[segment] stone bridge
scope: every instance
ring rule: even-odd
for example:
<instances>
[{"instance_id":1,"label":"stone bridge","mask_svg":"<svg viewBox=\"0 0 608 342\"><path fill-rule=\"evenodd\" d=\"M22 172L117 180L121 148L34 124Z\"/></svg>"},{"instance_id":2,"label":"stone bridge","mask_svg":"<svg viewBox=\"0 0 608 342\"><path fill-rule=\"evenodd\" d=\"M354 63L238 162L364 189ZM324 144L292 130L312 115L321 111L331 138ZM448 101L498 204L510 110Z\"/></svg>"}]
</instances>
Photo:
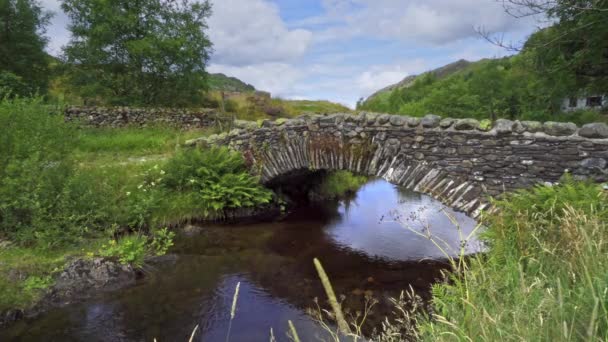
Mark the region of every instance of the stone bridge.
<instances>
[{"instance_id":1,"label":"stone bridge","mask_svg":"<svg viewBox=\"0 0 608 342\"><path fill-rule=\"evenodd\" d=\"M498 195L503 192L532 186L537 183L556 182L568 171L577 179L591 179L600 183L608 180L608 125L599 123L586 125L581 128L571 123L565 123L498 120L492 125L484 125L474 119L443 119L432 114L422 118L370 113L357 114L307 115L289 120L265 121L261 124L237 121L237 128L228 133L189 141L189 145L207 146L226 145L243 153L246 159L259 173L263 182L300 170L347 170L362 174L381 177L392 183L432 196L447 205L476 217L489 205L489 197Z\"/></svg>"}]
</instances>

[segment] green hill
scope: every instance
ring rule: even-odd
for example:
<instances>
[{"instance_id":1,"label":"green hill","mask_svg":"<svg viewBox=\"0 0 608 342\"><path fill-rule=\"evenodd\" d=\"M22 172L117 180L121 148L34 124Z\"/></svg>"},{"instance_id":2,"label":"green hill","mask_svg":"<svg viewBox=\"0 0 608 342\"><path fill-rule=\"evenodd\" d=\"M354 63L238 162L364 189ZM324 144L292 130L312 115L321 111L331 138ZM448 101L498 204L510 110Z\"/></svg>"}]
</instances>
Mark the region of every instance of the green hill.
<instances>
[{"instance_id":1,"label":"green hill","mask_svg":"<svg viewBox=\"0 0 608 342\"><path fill-rule=\"evenodd\" d=\"M238 92L252 92L256 90L255 87L240 80L234 77L230 77L220 73L215 74L209 74L209 79L208 79L210 90L215 91Z\"/></svg>"},{"instance_id":2,"label":"green hill","mask_svg":"<svg viewBox=\"0 0 608 342\"><path fill-rule=\"evenodd\" d=\"M561 106L565 98L574 95L572 90L559 83L548 81L530 68L530 56L523 54L497 59L485 59L474 62L461 60L416 76L411 76L374 94L364 101L358 104L358 109L379 112L417 116L421 116L431 113L440 115L444 117L461 118L493 119L502 118L545 121L571 121L579 124L594 121L606 121L606 116L594 110L561 113Z\"/></svg>"},{"instance_id":3,"label":"green hill","mask_svg":"<svg viewBox=\"0 0 608 342\"><path fill-rule=\"evenodd\" d=\"M363 103L364 104L375 100L375 99L384 97L389 94L396 89L400 89L408 87L412 85L416 79L423 75L428 74L433 74L436 78L441 79L451 75L466 68L473 63L466 60L462 59L455 62L433 70L424 73L420 75L414 75L408 76L401 81L395 84L386 87L378 91L367 98Z\"/></svg>"}]
</instances>

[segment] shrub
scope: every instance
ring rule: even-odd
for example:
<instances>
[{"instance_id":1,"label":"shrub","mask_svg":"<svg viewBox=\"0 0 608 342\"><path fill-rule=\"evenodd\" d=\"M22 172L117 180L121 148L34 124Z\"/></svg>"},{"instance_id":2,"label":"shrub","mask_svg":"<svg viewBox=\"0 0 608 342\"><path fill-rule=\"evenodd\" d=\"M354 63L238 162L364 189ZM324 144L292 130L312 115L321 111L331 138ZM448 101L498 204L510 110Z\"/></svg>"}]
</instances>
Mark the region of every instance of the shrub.
<instances>
[{"instance_id":1,"label":"shrub","mask_svg":"<svg viewBox=\"0 0 608 342\"><path fill-rule=\"evenodd\" d=\"M45 241L47 236L61 230L73 228L70 212L64 212L64 195L75 172L71 157L71 149L75 141L75 130L63 122L63 117L54 109L46 106L38 99L29 100L17 99L0 101L0 127L4 128L0 140L0 234L8 235L24 243L30 243L38 238Z\"/></svg>"},{"instance_id":2,"label":"shrub","mask_svg":"<svg viewBox=\"0 0 608 342\"><path fill-rule=\"evenodd\" d=\"M22 96L20 97L31 95L29 88L22 78L12 73L4 71L0 71L0 99L11 98L17 96Z\"/></svg>"},{"instance_id":3,"label":"shrub","mask_svg":"<svg viewBox=\"0 0 608 342\"><path fill-rule=\"evenodd\" d=\"M159 256L165 255L169 249L173 246L173 239L176 234L168 230L168 228L158 229L158 230L154 231L151 243L150 244L150 248L153 254Z\"/></svg>"},{"instance_id":4,"label":"shrub","mask_svg":"<svg viewBox=\"0 0 608 342\"><path fill-rule=\"evenodd\" d=\"M132 265L135 267L142 267L147 255L147 238L141 235L130 235L132 236L127 236L118 240L111 240L99 250L99 254L104 257L108 257L117 258L120 263Z\"/></svg>"},{"instance_id":5,"label":"shrub","mask_svg":"<svg viewBox=\"0 0 608 342\"><path fill-rule=\"evenodd\" d=\"M223 148L213 148L208 150L195 149L182 151L168 161L165 166L166 174L162 183L167 191L176 193L180 197L189 199L190 206L194 201L204 217L226 209L233 209L269 203L272 198L272 193L260 185L257 177L250 175L243 158L239 153Z\"/></svg>"}]
</instances>

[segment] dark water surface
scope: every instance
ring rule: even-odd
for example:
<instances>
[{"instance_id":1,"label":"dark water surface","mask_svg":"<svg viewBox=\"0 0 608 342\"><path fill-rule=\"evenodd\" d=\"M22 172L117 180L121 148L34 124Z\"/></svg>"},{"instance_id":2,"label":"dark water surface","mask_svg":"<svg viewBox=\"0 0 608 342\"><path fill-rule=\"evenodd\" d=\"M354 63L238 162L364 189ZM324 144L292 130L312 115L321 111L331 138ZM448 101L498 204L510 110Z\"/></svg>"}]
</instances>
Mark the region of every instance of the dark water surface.
<instances>
[{"instance_id":1,"label":"dark water surface","mask_svg":"<svg viewBox=\"0 0 608 342\"><path fill-rule=\"evenodd\" d=\"M447 209L429 197L401 189L381 180L375 180L363 187L353 199L299 210L280 222L223 226L206 226L198 236L178 236L173 252L179 256L176 262L155 266L137 286L119 292L102 294L86 302L56 309L35 320L21 322L0 334L0 341L154 341L187 341L192 330L197 324L201 327L194 341L226 341L230 318L230 310L236 285L240 283L237 311L231 327L230 341L268 341L271 327L278 342L287 340L287 320L293 321L303 341L317 340L323 333L306 313L306 308L314 306L313 297L325 298L311 259L317 257L322 261L337 293L346 295L345 307L360 305L365 294L372 295L383 303L388 298L411 286L423 296L428 295L429 286L438 278L445 264L437 260L445 255L426 237L431 236L448 252L456 255L462 238L474 229L475 222L464 215ZM380 321L385 315L380 306L371 321Z\"/></svg>"}]
</instances>

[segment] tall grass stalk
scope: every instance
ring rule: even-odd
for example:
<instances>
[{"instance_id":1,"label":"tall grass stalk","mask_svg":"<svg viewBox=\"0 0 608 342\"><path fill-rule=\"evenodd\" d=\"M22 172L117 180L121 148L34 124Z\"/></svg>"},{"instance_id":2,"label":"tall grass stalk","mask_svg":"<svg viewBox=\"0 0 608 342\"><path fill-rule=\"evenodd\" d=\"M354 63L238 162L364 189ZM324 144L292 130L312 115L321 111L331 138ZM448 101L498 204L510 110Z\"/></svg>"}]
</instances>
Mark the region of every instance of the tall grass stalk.
<instances>
[{"instance_id":1,"label":"tall grass stalk","mask_svg":"<svg viewBox=\"0 0 608 342\"><path fill-rule=\"evenodd\" d=\"M290 336L294 342L301 342L301 341L298 334L296 329L292 321L290 320L288 320L288 325L290 330Z\"/></svg>"},{"instance_id":2,"label":"tall grass stalk","mask_svg":"<svg viewBox=\"0 0 608 342\"><path fill-rule=\"evenodd\" d=\"M238 282L236 286L233 298L230 314L230 318L229 325L226 338L226 342L228 342L230 338L231 329L233 320L234 320L236 312L237 304L239 293L240 286L240 282Z\"/></svg>"},{"instance_id":3,"label":"tall grass stalk","mask_svg":"<svg viewBox=\"0 0 608 342\"><path fill-rule=\"evenodd\" d=\"M199 325L197 325L193 330L189 339L189 342L193 342L195 335L199 327Z\"/></svg>"},{"instance_id":4,"label":"tall grass stalk","mask_svg":"<svg viewBox=\"0 0 608 342\"><path fill-rule=\"evenodd\" d=\"M314 258L313 262L320 278L333 311L340 332L347 335L351 334L351 331L342 311L340 303L339 303L335 294L329 278L326 273L320 261L316 258Z\"/></svg>"}]
</instances>

